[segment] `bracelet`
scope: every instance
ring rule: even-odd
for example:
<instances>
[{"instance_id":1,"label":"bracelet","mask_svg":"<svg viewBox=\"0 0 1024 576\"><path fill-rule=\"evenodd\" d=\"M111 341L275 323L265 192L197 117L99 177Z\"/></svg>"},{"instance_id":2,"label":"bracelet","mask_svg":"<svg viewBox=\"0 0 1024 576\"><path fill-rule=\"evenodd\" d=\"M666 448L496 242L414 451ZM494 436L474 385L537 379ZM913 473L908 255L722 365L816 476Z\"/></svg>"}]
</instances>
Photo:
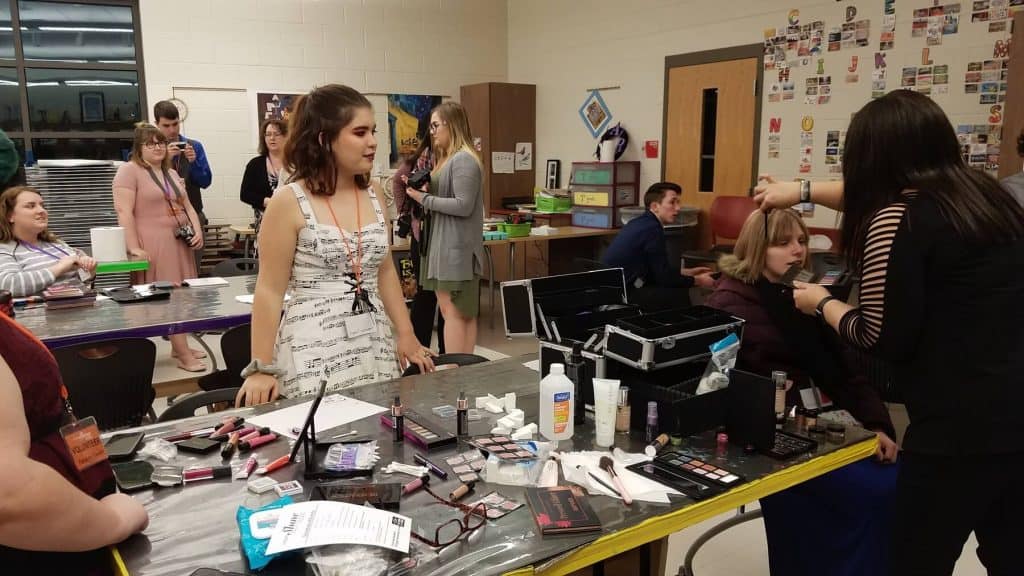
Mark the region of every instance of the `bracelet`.
<instances>
[{"instance_id":1,"label":"bracelet","mask_svg":"<svg viewBox=\"0 0 1024 576\"><path fill-rule=\"evenodd\" d=\"M276 377L281 377L287 374L285 370L276 366L273 364L266 364L258 359L254 359L241 371L240 375L243 379L257 373L266 374Z\"/></svg>"},{"instance_id":2,"label":"bracelet","mask_svg":"<svg viewBox=\"0 0 1024 576\"><path fill-rule=\"evenodd\" d=\"M823 317L824 313L824 307L831 301L836 300L836 298L832 296L827 296L818 303L816 307L816 312L819 317Z\"/></svg>"},{"instance_id":3,"label":"bracelet","mask_svg":"<svg viewBox=\"0 0 1024 576\"><path fill-rule=\"evenodd\" d=\"M806 179L799 179L800 187L800 203L807 203L811 202L811 193L810 189L811 185L810 181Z\"/></svg>"}]
</instances>

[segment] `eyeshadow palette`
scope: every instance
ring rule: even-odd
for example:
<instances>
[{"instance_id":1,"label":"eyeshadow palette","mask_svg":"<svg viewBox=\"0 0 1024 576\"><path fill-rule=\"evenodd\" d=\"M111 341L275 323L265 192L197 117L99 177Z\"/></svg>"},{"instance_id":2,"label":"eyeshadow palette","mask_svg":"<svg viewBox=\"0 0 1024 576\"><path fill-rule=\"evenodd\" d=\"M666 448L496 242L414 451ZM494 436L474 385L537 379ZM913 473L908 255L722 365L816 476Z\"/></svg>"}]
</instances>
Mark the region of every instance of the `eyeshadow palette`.
<instances>
[{"instance_id":1,"label":"eyeshadow palette","mask_svg":"<svg viewBox=\"0 0 1024 576\"><path fill-rule=\"evenodd\" d=\"M507 436L495 435L488 435L470 438L467 443L504 461L513 462L536 459L536 453L529 449L529 442L518 442Z\"/></svg>"},{"instance_id":2,"label":"eyeshadow palette","mask_svg":"<svg viewBox=\"0 0 1024 576\"><path fill-rule=\"evenodd\" d=\"M775 434L775 439L772 449L765 452L770 456L777 459L787 459L808 452L815 450L818 443L810 438L777 430Z\"/></svg>"},{"instance_id":3,"label":"eyeshadow palette","mask_svg":"<svg viewBox=\"0 0 1024 576\"><path fill-rule=\"evenodd\" d=\"M498 519L523 506L522 503L506 497L495 491L488 494L481 499L468 504L471 508L482 502L485 506L487 519Z\"/></svg>"},{"instance_id":4,"label":"eyeshadow palette","mask_svg":"<svg viewBox=\"0 0 1024 576\"><path fill-rule=\"evenodd\" d=\"M405 438L429 451L457 443L458 438L434 420L412 410L405 410L403 428ZM380 415L380 422L389 428L393 426L391 414L386 412Z\"/></svg>"},{"instance_id":5,"label":"eyeshadow palette","mask_svg":"<svg viewBox=\"0 0 1024 576\"><path fill-rule=\"evenodd\" d=\"M743 482L744 478L740 475L720 467L684 453L675 451L667 451L658 455L657 460L666 465L674 467L679 472L685 476L689 476L697 480L706 480L718 486L728 488Z\"/></svg>"},{"instance_id":6,"label":"eyeshadow palette","mask_svg":"<svg viewBox=\"0 0 1024 576\"><path fill-rule=\"evenodd\" d=\"M485 466L486 462L483 456L476 450L471 450L448 458L444 461L450 466L452 470L463 483L480 481L479 472Z\"/></svg>"},{"instance_id":7,"label":"eyeshadow palette","mask_svg":"<svg viewBox=\"0 0 1024 576\"><path fill-rule=\"evenodd\" d=\"M707 480L697 480L700 476L693 477L685 474L680 466L657 459L651 462L641 462L627 466L627 469L647 478L654 480L678 491L695 500L700 500L720 494L723 489Z\"/></svg>"}]
</instances>

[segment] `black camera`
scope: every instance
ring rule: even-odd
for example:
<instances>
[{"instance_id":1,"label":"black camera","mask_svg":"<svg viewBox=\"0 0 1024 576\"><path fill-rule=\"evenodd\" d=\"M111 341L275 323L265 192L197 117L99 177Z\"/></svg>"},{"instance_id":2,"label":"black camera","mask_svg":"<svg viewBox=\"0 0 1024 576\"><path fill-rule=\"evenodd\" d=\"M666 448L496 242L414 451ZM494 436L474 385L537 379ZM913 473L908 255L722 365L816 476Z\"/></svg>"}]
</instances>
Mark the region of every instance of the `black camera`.
<instances>
[{"instance_id":1,"label":"black camera","mask_svg":"<svg viewBox=\"0 0 1024 576\"><path fill-rule=\"evenodd\" d=\"M398 227L396 233L397 236L404 239L408 237L411 231L412 217L411 213L406 212L398 216L397 223L398 221Z\"/></svg>"},{"instance_id":2,"label":"black camera","mask_svg":"<svg viewBox=\"0 0 1024 576\"><path fill-rule=\"evenodd\" d=\"M431 174L429 169L425 168L420 170L415 171L410 174L407 181L407 185L413 189L422 190L425 185L429 183Z\"/></svg>"},{"instance_id":3,"label":"black camera","mask_svg":"<svg viewBox=\"0 0 1024 576\"><path fill-rule=\"evenodd\" d=\"M175 238L179 238L188 244L191 244L195 236L195 232L191 224L186 224L184 225L180 225L174 230L174 234Z\"/></svg>"}]
</instances>

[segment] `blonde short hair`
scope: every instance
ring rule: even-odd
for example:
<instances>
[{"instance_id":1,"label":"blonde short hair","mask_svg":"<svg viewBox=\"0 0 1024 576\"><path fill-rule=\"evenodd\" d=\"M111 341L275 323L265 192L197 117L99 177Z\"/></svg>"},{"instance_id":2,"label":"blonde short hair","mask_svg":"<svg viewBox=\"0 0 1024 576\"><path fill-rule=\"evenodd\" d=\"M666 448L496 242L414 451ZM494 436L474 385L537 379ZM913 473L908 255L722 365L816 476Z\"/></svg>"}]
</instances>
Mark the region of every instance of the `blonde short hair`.
<instances>
[{"instance_id":1,"label":"blonde short hair","mask_svg":"<svg viewBox=\"0 0 1024 576\"><path fill-rule=\"evenodd\" d=\"M719 269L725 274L748 284L753 284L761 278L765 270L766 252L768 247L789 241L794 228L805 238L809 238L809 231L801 216L793 209L786 210L774 210L766 214L758 210L750 214L742 228L732 254L722 256L719 261ZM805 253L803 265L807 264L807 253Z\"/></svg>"}]
</instances>

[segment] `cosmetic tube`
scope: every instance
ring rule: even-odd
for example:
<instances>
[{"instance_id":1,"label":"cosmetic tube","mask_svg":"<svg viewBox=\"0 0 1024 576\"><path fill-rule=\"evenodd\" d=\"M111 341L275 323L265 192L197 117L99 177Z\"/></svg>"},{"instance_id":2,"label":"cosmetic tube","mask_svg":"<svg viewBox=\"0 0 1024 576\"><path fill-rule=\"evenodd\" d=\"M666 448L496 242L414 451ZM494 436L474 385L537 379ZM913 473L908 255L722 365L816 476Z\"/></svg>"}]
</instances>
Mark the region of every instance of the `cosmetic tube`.
<instances>
[{"instance_id":1,"label":"cosmetic tube","mask_svg":"<svg viewBox=\"0 0 1024 576\"><path fill-rule=\"evenodd\" d=\"M596 445L600 447L611 447L614 443L616 409L620 384L620 380L593 378L595 405L595 411Z\"/></svg>"}]
</instances>

